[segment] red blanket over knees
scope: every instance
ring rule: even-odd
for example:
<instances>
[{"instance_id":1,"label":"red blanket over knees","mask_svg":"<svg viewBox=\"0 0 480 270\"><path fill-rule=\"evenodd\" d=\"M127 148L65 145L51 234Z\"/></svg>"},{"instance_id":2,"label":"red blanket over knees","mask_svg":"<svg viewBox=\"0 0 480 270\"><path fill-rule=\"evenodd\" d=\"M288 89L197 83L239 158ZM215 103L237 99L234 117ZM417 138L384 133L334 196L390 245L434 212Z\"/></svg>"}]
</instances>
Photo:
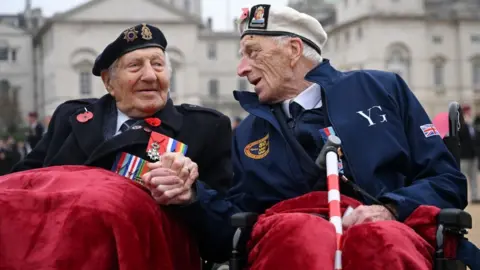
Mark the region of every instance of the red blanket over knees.
<instances>
[{"instance_id":1,"label":"red blanket over knees","mask_svg":"<svg viewBox=\"0 0 480 270\"><path fill-rule=\"evenodd\" d=\"M314 270L334 270L334 255L336 248L334 227L326 220L311 213L328 216L328 196L326 192L314 192L303 196L278 203L260 216L258 222L254 227L249 245L249 270L278 270L305 269ZM355 226L344 232L343 243L342 261L344 270L382 270L386 269L405 270L428 270L432 269L434 247L435 245L436 219L439 209L435 207L421 206L403 223L395 221L387 221L367 223ZM360 203L350 198L342 196L342 214L348 206L357 207ZM446 244L446 255L450 257L455 254L455 239L449 239Z\"/></svg>"},{"instance_id":2,"label":"red blanket over knees","mask_svg":"<svg viewBox=\"0 0 480 270\"><path fill-rule=\"evenodd\" d=\"M106 170L81 166L64 166L40 169L12 174L0 177L0 269L66 269L70 270L83 269L119 269L123 270L150 269L172 270L177 269L200 269L200 260L195 243L191 240L184 227L159 208L146 192L131 181Z\"/></svg>"}]
</instances>

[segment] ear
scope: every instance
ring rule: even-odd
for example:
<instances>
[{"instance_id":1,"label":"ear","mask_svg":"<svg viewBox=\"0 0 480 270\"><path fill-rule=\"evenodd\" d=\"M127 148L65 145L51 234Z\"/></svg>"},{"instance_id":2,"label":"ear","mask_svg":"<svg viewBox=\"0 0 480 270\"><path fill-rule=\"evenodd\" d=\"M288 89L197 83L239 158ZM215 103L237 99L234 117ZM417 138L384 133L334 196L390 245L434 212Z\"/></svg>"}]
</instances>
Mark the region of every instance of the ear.
<instances>
[{"instance_id":1,"label":"ear","mask_svg":"<svg viewBox=\"0 0 480 270\"><path fill-rule=\"evenodd\" d=\"M303 43L301 39L296 37L290 39L290 46L291 56L290 54L291 62L291 67L293 68L297 63L299 61L303 54Z\"/></svg>"},{"instance_id":2,"label":"ear","mask_svg":"<svg viewBox=\"0 0 480 270\"><path fill-rule=\"evenodd\" d=\"M110 77L110 73L106 70L105 70L101 72L101 77L105 87L107 91L110 95L114 96L113 85L112 87L111 81L112 81Z\"/></svg>"}]
</instances>

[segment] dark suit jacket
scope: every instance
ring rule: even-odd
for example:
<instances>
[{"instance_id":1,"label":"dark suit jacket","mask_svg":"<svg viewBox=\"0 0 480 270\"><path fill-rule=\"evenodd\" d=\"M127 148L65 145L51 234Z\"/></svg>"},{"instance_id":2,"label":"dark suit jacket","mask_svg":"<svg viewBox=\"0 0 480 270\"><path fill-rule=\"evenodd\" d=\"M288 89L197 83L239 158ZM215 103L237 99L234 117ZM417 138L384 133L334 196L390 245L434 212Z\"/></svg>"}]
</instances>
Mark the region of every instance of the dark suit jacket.
<instances>
[{"instance_id":1,"label":"dark suit jacket","mask_svg":"<svg viewBox=\"0 0 480 270\"><path fill-rule=\"evenodd\" d=\"M36 128L30 128L28 133L27 140L31 148L31 149L35 148L38 143L41 139L43 135L44 131L44 128L42 124L40 123L36 123L38 124L34 127Z\"/></svg>"},{"instance_id":2,"label":"dark suit jacket","mask_svg":"<svg viewBox=\"0 0 480 270\"><path fill-rule=\"evenodd\" d=\"M131 129L109 139L104 136L106 127L111 120L116 123L116 111L113 98L108 94L100 99L74 100L61 104L56 110L53 115L47 132L36 148L14 167L13 172L43 167L59 165L86 165L99 167L110 170L117 154L125 151L150 161L146 153L147 146L151 133L142 129ZM150 129L180 141L188 145L186 156L190 157L199 167L199 179L206 183L215 189L224 190L228 188L233 174L231 167L231 131L230 118L214 110L193 105L183 104L175 107L170 99L164 109L158 112L154 116L162 120L161 125ZM77 115L84 113L85 109L93 113L93 119L83 123L77 120ZM110 108L114 108L115 112L112 114ZM141 124L147 126L146 122Z\"/></svg>"},{"instance_id":3,"label":"dark suit jacket","mask_svg":"<svg viewBox=\"0 0 480 270\"><path fill-rule=\"evenodd\" d=\"M470 124L463 124L460 129L459 132L460 146L461 144L460 151L460 158L463 159L472 159L476 157L476 145L475 140L476 142L475 136L471 134L470 128L472 128Z\"/></svg>"}]
</instances>

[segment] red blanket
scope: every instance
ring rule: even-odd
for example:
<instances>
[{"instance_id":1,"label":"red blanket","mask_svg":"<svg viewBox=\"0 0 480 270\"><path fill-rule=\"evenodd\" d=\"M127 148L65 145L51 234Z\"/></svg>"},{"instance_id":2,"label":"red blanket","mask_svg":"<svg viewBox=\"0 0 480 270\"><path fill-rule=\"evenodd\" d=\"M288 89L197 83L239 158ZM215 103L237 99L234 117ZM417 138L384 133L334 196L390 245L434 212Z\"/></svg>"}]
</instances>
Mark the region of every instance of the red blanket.
<instances>
[{"instance_id":1,"label":"red blanket","mask_svg":"<svg viewBox=\"0 0 480 270\"><path fill-rule=\"evenodd\" d=\"M304 269L319 270L334 270L334 259L336 246L334 226L325 219L315 214L320 214L328 216L328 200L326 192L314 192L306 195L279 203L268 210L259 219L254 227L249 245L249 270L278 270ZM432 270L433 254L435 249L436 217L440 210L434 207L426 206L421 206L403 223L395 221L386 221L369 223L353 226L344 232L343 239L342 261L344 270L382 270L386 269L405 270ZM456 243L455 239L449 239L446 243L446 256L451 257L455 254ZM348 206L357 207L360 203L350 198L342 196L342 214Z\"/></svg>"},{"instance_id":2,"label":"red blanket","mask_svg":"<svg viewBox=\"0 0 480 270\"><path fill-rule=\"evenodd\" d=\"M142 269L159 269L163 270L184 269L200 269L200 260L196 247L181 224L159 208L147 193L131 181L106 170L81 166L64 166L40 169L12 174L0 177L0 269L64 269L72 270L119 269L123 270Z\"/></svg>"}]
</instances>

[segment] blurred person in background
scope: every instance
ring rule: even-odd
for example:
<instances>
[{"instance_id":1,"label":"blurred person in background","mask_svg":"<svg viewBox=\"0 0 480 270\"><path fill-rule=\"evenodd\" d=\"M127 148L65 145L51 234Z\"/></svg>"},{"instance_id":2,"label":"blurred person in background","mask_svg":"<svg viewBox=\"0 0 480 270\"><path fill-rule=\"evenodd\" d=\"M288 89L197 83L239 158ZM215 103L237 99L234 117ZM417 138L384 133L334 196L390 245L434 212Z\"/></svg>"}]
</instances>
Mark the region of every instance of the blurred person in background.
<instances>
[{"instance_id":1,"label":"blurred person in background","mask_svg":"<svg viewBox=\"0 0 480 270\"><path fill-rule=\"evenodd\" d=\"M242 118L237 116L238 117L235 117L232 123L232 130L236 129L241 122L242 120Z\"/></svg>"},{"instance_id":2,"label":"blurred person in background","mask_svg":"<svg viewBox=\"0 0 480 270\"><path fill-rule=\"evenodd\" d=\"M28 117L29 129L26 135L27 135L27 141L31 149L34 149L38 143L42 138L44 133L44 128L43 124L38 121L38 113L36 112L29 112Z\"/></svg>"},{"instance_id":3,"label":"blurred person in background","mask_svg":"<svg viewBox=\"0 0 480 270\"><path fill-rule=\"evenodd\" d=\"M460 157L461 169L462 173L464 173L467 178L469 183L470 193L470 198L472 203L476 203L480 202L478 194L477 181L478 164L476 130L473 122L472 113L470 105L463 105L462 108L463 117L465 122L461 126L459 133L459 137L461 145Z\"/></svg>"},{"instance_id":4,"label":"blurred person in background","mask_svg":"<svg viewBox=\"0 0 480 270\"><path fill-rule=\"evenodd\" d=\"M44 128L45 126L44 134L48 131L48 127L50 123L52 117L53 116L49 115L45 117L44 120Z\"/></svg>"},{"instance_id":5,"label":"blurred person in background","mask_svg":"<svg viewBox=\"0 0 480 270\"><path fill-rule=\"evenodd\" d=\"M24 141L19 140L16 145L18 153L19 153L20 159L21 160L28 154L30 150L27 147L28 143L27 145Z\"/></svg>"},{"instance_id":6,"label":"blurred person in background","mask_svg":"<svg viewBox=\"0 0 480 270\"><path fill-rule=\"evenodd\" d=\"M20 161L21 157L16 145L16 142L13 136L8 136L5 140L1 140L0 147L0 175L3 175L8 174L15 164Z\"/></svg>"},{"instance_id":7,"label":"blurred person in background","mask_svg":"<svg viewBox=\"0 0 480 270\"><path fill-rule=\"evenodd\" d=\"M8 173L10 170L11 169L8 163L9 163L7 159L6 142L4 139L0 139L0 175L4 175Z\"/></svg>"}]
</instances>

